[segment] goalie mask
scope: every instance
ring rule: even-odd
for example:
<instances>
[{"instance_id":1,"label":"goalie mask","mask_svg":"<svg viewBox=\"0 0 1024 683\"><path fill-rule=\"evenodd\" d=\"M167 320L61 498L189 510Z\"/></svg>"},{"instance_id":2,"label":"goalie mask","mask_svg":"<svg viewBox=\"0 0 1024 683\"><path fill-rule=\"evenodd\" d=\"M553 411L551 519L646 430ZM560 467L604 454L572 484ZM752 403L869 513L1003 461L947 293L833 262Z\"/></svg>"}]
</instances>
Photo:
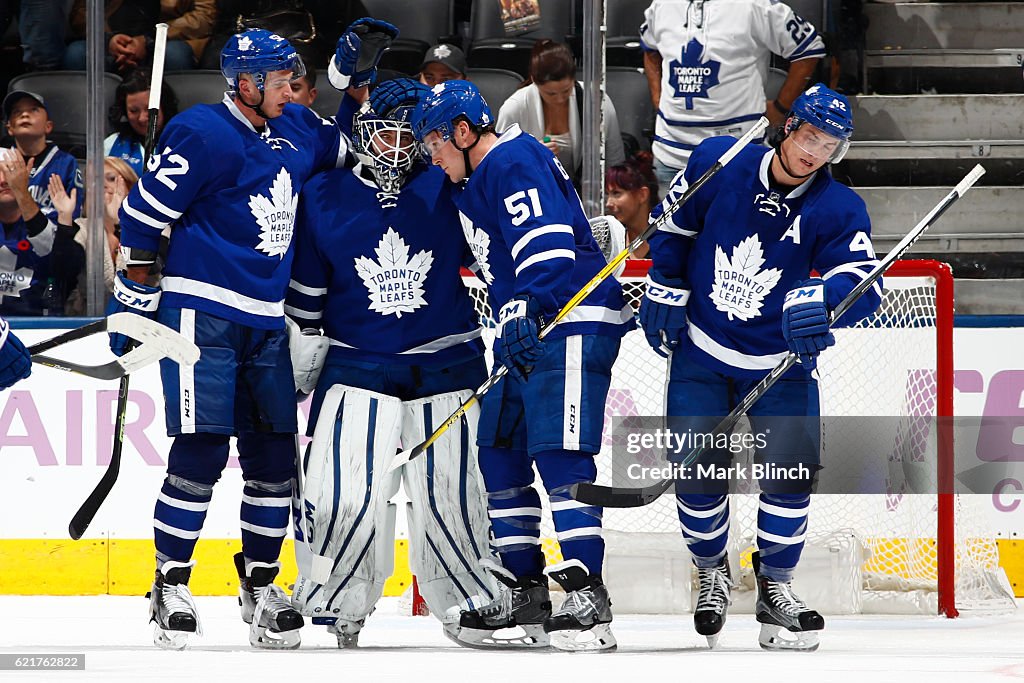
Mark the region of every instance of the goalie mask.
<instances>
[{"instance_id":1,"label":"goalie mask","mask_svg":"<svg viewBox=\"0 0 1024 683\"><path fill-rule=\"evenodd\" d=\"M421 97L430 90L425 86L406 77L383 82L374 91L355 117L353 132L353 150L360 162L371 171L378 186L386 193L397 193L410 175L417 160L417 146L410 121L411 116Z\"/></svg>"}]
</instances>

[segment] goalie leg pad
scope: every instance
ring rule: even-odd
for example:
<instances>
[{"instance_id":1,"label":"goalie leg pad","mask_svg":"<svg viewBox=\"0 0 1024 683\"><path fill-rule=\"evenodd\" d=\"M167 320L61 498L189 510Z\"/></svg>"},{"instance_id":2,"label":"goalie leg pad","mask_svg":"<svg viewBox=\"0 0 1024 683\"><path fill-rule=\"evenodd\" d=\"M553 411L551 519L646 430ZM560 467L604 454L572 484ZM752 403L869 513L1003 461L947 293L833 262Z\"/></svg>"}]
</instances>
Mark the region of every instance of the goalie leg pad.
<instances>
[{"instance_id":1,"label":"goalie leg pad","mask_svg":"<svg viewBox=\"0 0 1024 683\"><path fill-rule=\"evenodd\" d=\"M479 409L474 405L458 424L454 425L428 449L424 456L413 460L404 467L404 485L409 497L408 510L411 568L417 579L420 592L432 613L447 624L457 624L462 610L474 609L492 601L497 592L495 581L480 564L481 558L490 559L486 490L478 466L475 432ZM442 394L406 402L404 408L402 442L407 445L421 442L471 395L470 390Z\"/></svg>"},{"instance_id":2,"label":"goalie leg pad","mask_svg":"<svg viewBox=\"0 0 1024 683\"><path fill-rule=\"evenodd\" d=\"M397 398L343 385L334 385L326 394L302 470L302 491L299 496L301 536L305 543L296 543L300 575L292 599L297 610L315 618L331 618L358 623L366 617L382 594L384 583L393 568L395 506L388 502L397 490L398 473L383 475L397 450L401 424L401 403Z\"/></svg>"}]
</instances>

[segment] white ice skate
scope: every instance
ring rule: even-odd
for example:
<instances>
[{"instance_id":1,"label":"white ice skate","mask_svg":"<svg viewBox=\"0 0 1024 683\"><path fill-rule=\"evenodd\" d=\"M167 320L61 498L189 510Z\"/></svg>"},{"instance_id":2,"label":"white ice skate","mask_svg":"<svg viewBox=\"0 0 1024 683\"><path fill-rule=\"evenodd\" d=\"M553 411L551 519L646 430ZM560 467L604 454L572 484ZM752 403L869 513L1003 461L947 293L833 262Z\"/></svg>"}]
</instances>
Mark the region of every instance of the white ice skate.
<instances>
[{"instance_id":1,"label":"white ice skate","mask_svg":"<svg viewBox=\"0 0 1024 683\"><path fill-rule=\"evenodd\" d=\"M149 611L150 619L154 624L153 644L164 649L180 650L186 648L190 634L203 635L194 602L188 586L191 570L195 562L184 562L167 561L157 570L155 579L149 595L151 601Z\"/></svg>"},{"instance_id":2,"label":"white ice skate","mask_svg":"<svg viewBox=\"0 0 1024 683\"><path fill-rule=\"evenodd\" d=\"M299 630L304 624L303 618L293 607L281 588L273 583L280 570L280 563L246 562L240 552L234 557L240 580L239 603L243 620L250 625L249 639L252 646L263 649L297 649L301 642Z\"/></svg>"}]
</instances>

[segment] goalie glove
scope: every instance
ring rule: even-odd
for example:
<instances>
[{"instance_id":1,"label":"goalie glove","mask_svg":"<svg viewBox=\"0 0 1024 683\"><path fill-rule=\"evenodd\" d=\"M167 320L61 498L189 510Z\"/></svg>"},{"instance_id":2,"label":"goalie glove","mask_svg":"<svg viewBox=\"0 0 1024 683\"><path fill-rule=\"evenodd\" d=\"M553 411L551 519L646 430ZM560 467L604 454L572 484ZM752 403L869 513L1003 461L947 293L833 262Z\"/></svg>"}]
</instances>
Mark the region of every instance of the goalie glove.
<instances>
[{"instance_id":1,"label":"goalie glove","mask_svg":"<svg viewBox=\"0 0 1024 683\"><path fill-rule=\"evenodd\" d=\"M645 296L640 305L639 320L648 342L655 352L666 358L677 348L683 337L687 325L686 306L690 292L681 278L666 278L651 270L647 276Z\"/></svg>"},{"instance_id":2,"label":"goalie glove","mask_svg":"<svg viewBox=\"0 0 1024 683\"><path fill-rule=\"evenodd\" d=\"M113 293L106 311L108 317L114 313L131 312L151 319L155 318L159 303L161 293L159 288L135 282L127 278L126 274L122 271L117 273L114 279ZM123 334L117 333L110 333L110 349L118 358L127 352L130 338Z\"/></svg>"},{"instance_id":3,"label":"goalie glove","mask_svg":"<svg viewBox=\"0 0 1024 683\"><path fill-rule=\"evenodd\" d=\"M540 306L537 300L527 295L522 295L508 301L501 309L499 320L502 344L499 357L502 364L519 380L525 382L533 364L543 356L546 345L539 339L540 321Z\"/></svg>"},{"instance_id":4,"label":"goalie glove","mask_svg":"<svg viewBox=\"0 0 1024 683\"><path fill-rule=\"evenodd\" d=\"M296 393L299 401L314 391L325 361L329 345L329 340L314 329L300 329L297 323L290 318L286 318L286 325L289 343L289 348Z\"/></svg>"},{"instance_id":5,"label":"goalie glove","mask_svg":"<svg viewBox=\"0 0 1024 683\"><path fill-rule=\"evenodd\" d=\"M824 282L819 278L812 278L802 282L788 292L785 298L782 314L782 331L790 351L798 356L801 364L806 371L815 370L817 356L825 349L835 344L835 338L829 328L829 313L825 300Z\"/></svg>"},{"instance_id":6,"label":"goalie glove","mask_svg":"<svg viewBox=\"0 0 1024 683\"><path fill-rule=\"evenodd\" d=\"M610 262L626 248L627 235L625 226L616 218L610 215L604 215L589 219L591 230L598 245L607 262ZM612 274L616 278L620 277L625 268L625 261L623 261Z\"/></svg>"},{"instance_id":7,"label":"goalie glove","mask_svg":"<svg viewBox=\"0 0 1024 683\"><path fill-rule=\"evenodd\" d=\"M367 86L374 82L380 57L399 34L399 28L385 21L368 18L356 19L338 39L334 57L329 65L328 76L331 83L337 90L344 90L350 87L359 88Z\"/></svg>"}]
</instances>

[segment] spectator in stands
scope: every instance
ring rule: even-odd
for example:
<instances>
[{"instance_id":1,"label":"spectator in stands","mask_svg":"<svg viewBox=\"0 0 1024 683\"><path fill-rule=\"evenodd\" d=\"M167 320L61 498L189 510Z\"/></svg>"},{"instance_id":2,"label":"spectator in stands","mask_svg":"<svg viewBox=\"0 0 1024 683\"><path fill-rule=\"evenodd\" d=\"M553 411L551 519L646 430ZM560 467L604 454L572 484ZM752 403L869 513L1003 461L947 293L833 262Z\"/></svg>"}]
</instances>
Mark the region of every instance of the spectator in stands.
<instances>
[{"instance_id":1,"label":"spectator in stands","mask_svg":"<svg viewBox=\"0 0 1024 683\"><path fill-rule=\"evenodd\" d=\"M725 135L741 136L764 114L775 128L783 122L794 99L805 90L825 47L814 26L796 15L789 6L777 0L727 0L720 2L654 0L646 11L640 34L644 55L644 66L657 116L653 147L655 170L663 194L678 171L685 167L690 151L706 137ZM772 52L790 60L788 75L775 100L765 98L763 75Z\"/></svg>"},{"instance_id":2,"label":"spectator in stands","mask_svg":"<svg viewBox=\"0 0 1024 683\"><path fill-rule=\"evenodd\" d=\"M311 108L317 97L318 93L316 86L317 75L315 67L311 64L311 60L301 55L300 55L305 71L305 75L291 82L292 102Z\"/></svg>"},{"instance_id":3,"label":"spectator in stands","mask_svg":"<svg viewBox=\"0 0 1024 683\"><path fill-rule=\"evenodd\" d=\"M59 175L65 187L78 187L78 214L84 199L81 176L76 159L46 139L52 131L53 125L42 96L30 92L17 90L11 92L4 98L2 106L7 132L14 140L14 149L28 168L28 188L34 203L49 221L56 222L56 213L48 193L49 177L53 174Z\"/></svg>"},{"instance_id":4,"label":"spectator in stands","mask_svg":"<svg viewBox=\"0 0 1024 683\"><path fill-rule=\"evenodd\" d=\"M441 43L428 49L421 65L418 80L422 83L430 87L446 81L458 79L465 80L466 76L466 57L462 50L451 44Z\"/></svg>"},{"instance_id":5,"label":"spectator in stands","mask_svg":"<svg viewBox=\"0 0 1024 683\"><path fill-rule=\"evenodd\" d=\"M653 157L650 152L641 151L621 164L609 167L606 172L606 212L616 218L625 226L627 234L626 240L627 244L644 232L648 226L649 213L659 201L658 182L653 170ZM649 245L645 242L631 253L631 258L638 259L648 258Z\"/></svg>"},{"instance_id":6,"label":"spectator in stands","mask_svg":"<svg viewBox=\"0 0 1024 683\"><path fill-rule=\"evenodd\" d=\"M189 68L195 67L206 46L209 41L215 26L217 14L217 0L161 0L161 21L168 23L168 43L175 41L185 41L192 51L193 60ZM164 66L168 70L172 70L172 66Z\"/></svg>"},{"instance_id":7,"label":"spectator in stands","mask_svg":"<svg viewBox=\"0 0 1024 683\"><path fill-rule=\"evenodd\" d=\"M105 34L106 50L105 67L107 71L124 74L140 66L151 64L156 25L161 19L161 0L105 0ZM86 63L86 0L75 0L71 10L70 21L73 36L79 38L68 45L64 55L63 68L73 70L84 70ZM167 71L192 69L195 65L195 55L191 46L185 40L167 38L164 67Z\"/></svg>"},{"instance_id":8,"label":"spectator in stands","mask_svg":"<svg viewBox=\"0 0 1024 683\"><path fill-rule=\"evenodd\" d=\"M66 0L21 0L18 18L18 30L23 51L22 59L29 71L60 69L65 50L65 40L68 21L68 5Z\"/></svg>"},{"instance_id":9,"label":"spectator in stands","mask_svg":"<svg viewBox=\"0 0 1024 683\"><path fill-rule=\"evenodd\" d=\"M500 132L515 124L539 140L553 152L578 186L583 155L582 122L582 85L576 82L574 57L568 46L544 38L535 44L531 53L528 79L500 107L496 128ZM611 166L624 162L623 144L615 109L606 95L603 100L606 162Z\"/></svg>"},{"instance_id":10,"label":"spectator in stands","mask_svg":"<svg viewBox=\"0 0 1024 683\"><path fill-rule=\"evenodd\" d=\"M148 130L151 75L149 70L140 68L131 71L117 87L115 94L115 102L109 113L111 123L117 132L104 139L104 155L124 159L138 175L143 172L144 141ZM178 110L177 95L165 81L161 88L161 99L156 128L157 139L165 126Z\"/></svg>"},{"instance_id":11,"label":"spectator in stands","mask_svg":"<svg viewBox=\"0 0 1024 683\"><path fill-rule=\"evenodd\" d=\"M77 276L84 263L84 252L66 230L58 230L56 223L45 215L33 198L29 185L33 159L26 160L15 150L3 150L0 154L0 223L3 229L0 238L0 316L62 315L66 293L76 284ZM66 208L76 211L79 188L73 187Z\"/></svg>"},{"instance_id":12,"label":"spectator in stands","mask_svg":"<svg viewBox=\"0 0 1024 683\"><path fill-rule=\"evenodd\" d=\"M107 248L103 250L103 278L108 298L112 291L115 272L126 267L119 251L120 227L118 221L118 210L126 196L138 180L138 175L124 159L107 156L104 160L104 232ZM56 176L51 181L50 193L58 210L58 229L71 231L77 243L85 250L87 241L87 227L83 217L72 222L68 209L74 200L64 190ZM67 315L84 315L86 311L85 274L83 269L78 278L79 285L69 294L65 308ZM93 267L99 264L93 258Z\"/></svg>"}]
</instances>

